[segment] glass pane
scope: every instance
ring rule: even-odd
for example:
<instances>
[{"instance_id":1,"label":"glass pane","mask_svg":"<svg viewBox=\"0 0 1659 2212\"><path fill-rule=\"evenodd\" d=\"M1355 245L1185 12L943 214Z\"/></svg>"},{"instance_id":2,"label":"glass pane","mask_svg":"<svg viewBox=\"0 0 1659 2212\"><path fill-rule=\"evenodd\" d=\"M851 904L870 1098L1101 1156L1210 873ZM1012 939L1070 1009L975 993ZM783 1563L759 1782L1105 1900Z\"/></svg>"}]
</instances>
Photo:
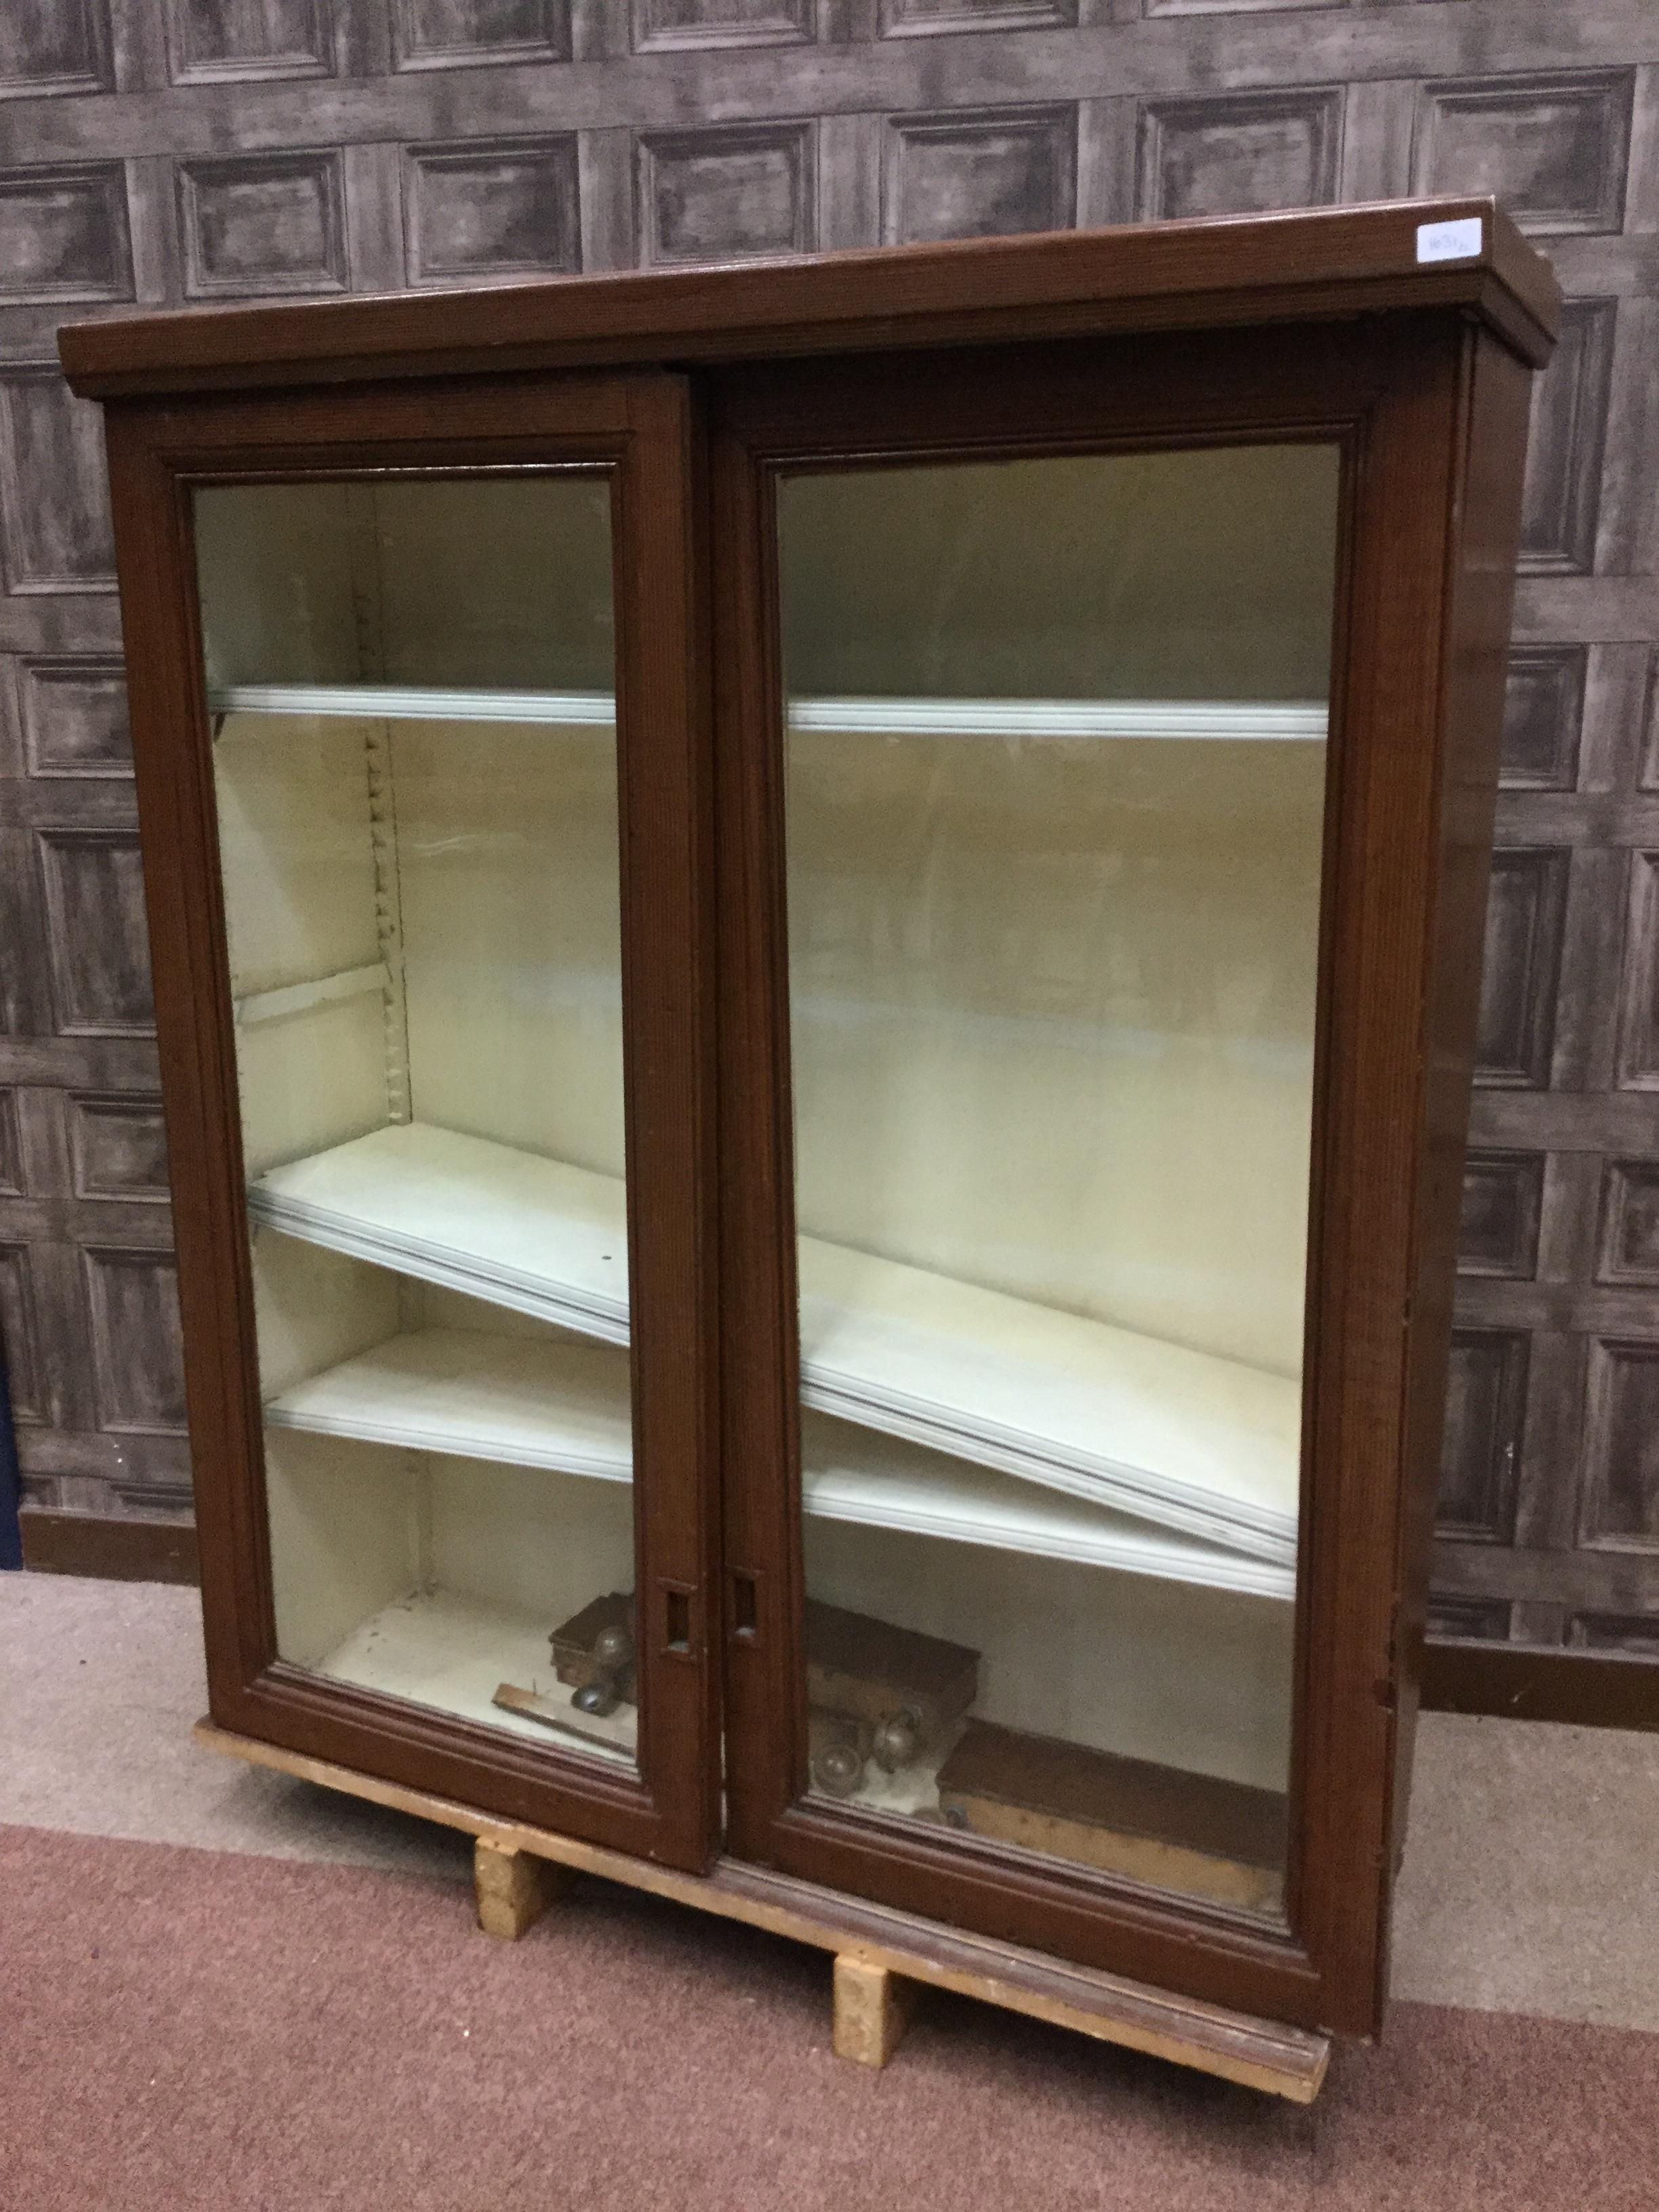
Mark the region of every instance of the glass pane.
<instances>
[{"instance_id":1,"label":"glass pane","mask_svg":"<svg viewBox=\"0 0 1659 2212\"><path fill-rule=\"evenodd\" d=\"M634 1535L624 1171L619 881L609 482L591 472L489 479L221 488L197 494L196 524L253 1262L278 1649L289 1662L537 1741L633 1763L637 1720L631 1639Z\"/></svg>"},{"instance_id":2,"label":"glass pane","mask_svg":"<svg viewBox=\"0 0 1659 2212\"><path fill-rule=\"evenodd\" d=\"M1289 1766L1311 1098L1338 465L1335 448L1300 445L825 473L786 478L779 490L787 732L788 887L803 1377L808 1696L813 1790L1175 1891L1271 1913L1282 1905Z\"/></svg>"}]
</instances>

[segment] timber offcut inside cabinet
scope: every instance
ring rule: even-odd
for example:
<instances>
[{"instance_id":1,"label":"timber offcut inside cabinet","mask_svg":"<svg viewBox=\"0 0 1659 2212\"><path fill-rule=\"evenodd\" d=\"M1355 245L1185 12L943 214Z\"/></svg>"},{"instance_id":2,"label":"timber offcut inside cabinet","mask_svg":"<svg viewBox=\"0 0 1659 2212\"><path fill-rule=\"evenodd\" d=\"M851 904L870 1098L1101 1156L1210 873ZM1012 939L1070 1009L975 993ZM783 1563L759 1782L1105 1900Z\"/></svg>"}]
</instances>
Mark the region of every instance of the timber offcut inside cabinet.
<instances>
[{"instance_id":1,"label":"timber offcut inside cabinet","mask_svg":"<svg viewBox=\"0 0 1659 2212\"><path fill-rule=\"evenodd\" d=\"M215 1747L471 1830L484 1925L519 1934L582 1867L834 1951L837 2049L884 2063L930 1980L1305 2100L1334 2035L1377 2033L1405 1813L1528 397L1559 311L1551 275L1491 201L1459 199L82 325L60 337L71 384L106 404L177 1234Z\"/></svg>"}]
</instances>

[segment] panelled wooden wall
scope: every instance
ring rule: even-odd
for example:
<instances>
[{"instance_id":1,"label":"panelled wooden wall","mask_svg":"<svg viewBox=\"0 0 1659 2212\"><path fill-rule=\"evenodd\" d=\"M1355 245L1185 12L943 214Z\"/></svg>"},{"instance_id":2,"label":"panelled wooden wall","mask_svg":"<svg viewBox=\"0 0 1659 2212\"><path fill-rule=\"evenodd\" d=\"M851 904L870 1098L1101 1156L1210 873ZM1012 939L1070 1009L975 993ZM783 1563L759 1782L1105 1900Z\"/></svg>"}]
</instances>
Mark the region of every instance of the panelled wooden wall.
<instances>
[{"instance_id":1,"label":"panelled wooden wall","mask_svg":"<svg viewBox=\"0 0 1659 2212\"><path fill-rule=\"evenodd\" d=\"M30 1503L98 1516L184 1516L188 1506L167 1194L99 427L52 367L56 322L144 305L378 289L1378 197L1437 188L1497 190L1554 256L1571 301L1564 343L1538 394L1485 990L1481 1060L1437 1577L1437 1627L1455 1638L1659 1656L1659 4L1636 0L4 0L0 21L0 1310Z\"/></svg>"}]
</instances>

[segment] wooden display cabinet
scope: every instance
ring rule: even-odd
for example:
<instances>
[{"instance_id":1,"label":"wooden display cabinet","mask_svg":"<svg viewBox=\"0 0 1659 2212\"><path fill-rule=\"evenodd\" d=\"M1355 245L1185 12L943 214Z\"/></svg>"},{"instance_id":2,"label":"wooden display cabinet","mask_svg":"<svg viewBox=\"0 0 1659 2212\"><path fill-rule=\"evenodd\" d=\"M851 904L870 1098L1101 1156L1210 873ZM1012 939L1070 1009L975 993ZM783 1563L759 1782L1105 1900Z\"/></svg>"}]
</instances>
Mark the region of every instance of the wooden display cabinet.
<instances>
[{"instance_id":1,"label":"wooden display cabinet","mask_svg":"<svg viewBox=\"0 0 1659 2212\"><path fill-rule=\"evenodd\" d=\"M517 1926L541 1896L531 1857L591 1865L836 1948L846 2047L884 2056L906 1980L945 1980L1305 2096L1329 2034L1377 2030L1409 1760L1528 389L1556 327L1553 280L1491 202L1470 199L76 325L61 340L74 387L106 402L176 1215L214 1730L239 1750L475 1827L489 1923Z\"/></svg>"}]
</instances>

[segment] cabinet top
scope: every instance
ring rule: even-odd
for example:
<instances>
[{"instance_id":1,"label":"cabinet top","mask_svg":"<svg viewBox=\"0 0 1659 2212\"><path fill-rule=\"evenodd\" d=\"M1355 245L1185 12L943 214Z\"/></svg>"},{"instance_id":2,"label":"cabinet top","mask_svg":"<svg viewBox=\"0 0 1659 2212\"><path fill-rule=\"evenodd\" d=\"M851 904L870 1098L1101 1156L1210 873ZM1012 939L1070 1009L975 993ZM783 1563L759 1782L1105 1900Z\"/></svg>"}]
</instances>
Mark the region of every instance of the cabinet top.
<instances>
[{"instance_id":1,"label":"cabinet top","mask_svg":"<svg viewBox=\"0 0 1659 2212\"><path fill-rule=\"evenodd\" d=\"M1401 201L1296 212L853 251L793 259L599 274L514 285L365 295L296 304L189 310L70 324L58 334L62 364L77 392L100 398L508 370L697 362L1328 319L1393 310L1447 308L1474 313L1534 367L1548 358L1558 325L1561 295L1553 271L1491 197Z\"/></svg>"}]
</instances>

